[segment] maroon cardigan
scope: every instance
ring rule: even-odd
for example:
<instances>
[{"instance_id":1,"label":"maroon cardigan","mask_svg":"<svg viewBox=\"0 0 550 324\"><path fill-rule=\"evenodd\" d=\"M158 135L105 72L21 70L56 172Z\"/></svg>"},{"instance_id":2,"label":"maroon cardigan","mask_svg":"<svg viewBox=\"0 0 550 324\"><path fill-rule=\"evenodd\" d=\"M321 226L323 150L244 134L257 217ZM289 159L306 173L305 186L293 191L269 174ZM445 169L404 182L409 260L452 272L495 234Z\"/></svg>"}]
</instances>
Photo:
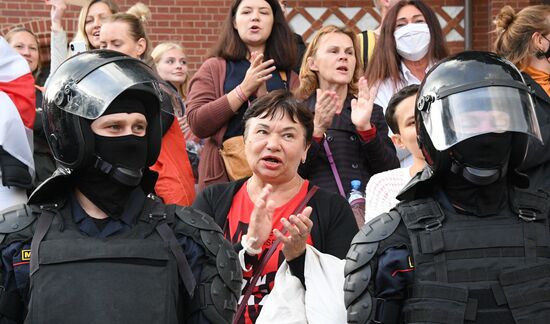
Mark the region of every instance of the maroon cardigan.
<instances>
[{"instance_id":1,"label":"maroon cardigan","mask_svg":"<svg viewBox=\"0 0 550 324\"><path fill-rule=\"evenodd\" d=\"M236 113L231 110L227 96L224 92L224 84L226 72L226 62L224 58L214 57L206 60L190 81L187 102L187 116L189 125L193 133L200 138L207 138L201 153L198 171L199 175L199 185L200 191L210 184L228 182L229 180L219 150L229 121ZM296 73L292 72L289 82L291 91L299 86L299 79Z\"/></svg>"}]
</instances>

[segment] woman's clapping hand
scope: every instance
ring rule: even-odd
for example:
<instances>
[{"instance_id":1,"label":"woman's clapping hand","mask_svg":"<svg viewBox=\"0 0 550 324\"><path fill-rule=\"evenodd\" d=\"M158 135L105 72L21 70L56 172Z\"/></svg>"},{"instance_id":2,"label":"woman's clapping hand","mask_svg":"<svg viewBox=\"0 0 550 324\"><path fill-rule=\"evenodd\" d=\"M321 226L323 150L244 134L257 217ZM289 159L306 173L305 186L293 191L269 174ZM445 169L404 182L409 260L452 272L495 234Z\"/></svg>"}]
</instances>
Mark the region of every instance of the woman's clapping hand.
<instances>
[{"instance_id":1,"label":"woman's clapping hand","mask_svg":"<svg viewBox=\"0 0 550 324\"><path fill-rule=\"evenodd\" d=\"M300 256L305 252L307 239L311 231L313 224L309 217L312 212L312 208L308 206L300 213L296 215L292 215L287 219L284 218L280 220L287 232L286 236L280 231L276 229L272 230L275 235L284 245L282 249L284 255L287 261L290 261Z\"/></svg>"},{"instance_id":2,"label":"woman's clapping hand","mask_svg":"<svg viewBox=\"0 0 550 324\"><path fill-rule=\"evenodd\" d=\"M275 210L275 202L269 198L272 193L272 186L268 183L262 190L259 196L256 200L254 209L250 217L250 221L247 234L248 237L257 239L251 244L253 249L261 249L264 243L269 237L269 236L272 231L272 217Z\"/></svg>"},{"instance_id":3,"label":"woman's clapping hand","mask_svg":"<svg viewBox=\"0 0 550 324\"><path fill-rule=\"evenodd\" d=\"M375 98L378 91L378 85L375 86L369 85L365 77L361 77L358 83L359 90L357 98L351 101L351 110L352 108L351 116L352 122L359 131L365 131L371 129L371 122L370 122L373 109L374 103Z\"/></svg>"}]
</instances>

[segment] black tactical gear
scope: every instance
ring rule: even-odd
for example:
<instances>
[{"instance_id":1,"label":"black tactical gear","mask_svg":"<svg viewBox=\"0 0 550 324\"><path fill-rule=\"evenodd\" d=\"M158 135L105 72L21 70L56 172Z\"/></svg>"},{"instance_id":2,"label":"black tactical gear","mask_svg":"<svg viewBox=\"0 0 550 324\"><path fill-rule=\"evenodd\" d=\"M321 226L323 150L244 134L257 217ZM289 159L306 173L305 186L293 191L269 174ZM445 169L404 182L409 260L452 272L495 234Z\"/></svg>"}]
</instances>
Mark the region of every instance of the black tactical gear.
<instances>
[{"instance_id":1,"label":"black tactical gear","mask_svg":"<svg viewBox=\"0 0 550 324\"><path fill-rule=\"evenodd\" d=\"M525 190L529 180L516 171L525 156L528 135L540 141L540 133L532 102L521 75L513 65L491 53L465 52L444 60L429 71L420 88L417 102L416 121L418 141L429 166L411 180L397 197L402 200L391 212L379 216L365 225L354 239L346 261L345 299L349 323L546 323L550 315L550 240L548 215L550 203L550 194L541 190Z\"/></svg>"},{"instance_id":2,"label":"black tactical gear","mask_svg":"<svg viewBox=\"0 0 550 324\"><path fill-rule=\"evenodd\" d=\"M503 210L497 215L486 218L471 217L442 208L439 202L430 197L401 203L391 212L380 216L367 223L354 239L346 259L344 291L349 323L420 323L522 323L526 321L534 323L544 323L550 315L550 245L548 214L549 196L544 192L531 192L519 190L512 193L510 199L511 208ZM373 291L380 290L374 277L381 263L383 252L399 246L408 247L414 264L414 279L407 283L404 295L396 298L379 298Z\"/></svg>"},{"instance_id":3,"label":"black tactical gear","mask_svg":"<svg viewBox=\"0 0 550 324\"><path fill-rule=\"evenodd\" d=\"M224 238L221 230L208 215L189 207L167 206L147 198L144 209L135 226L119 235L101 239L86 236L81 233L71 218L70 210L63 201L39 206L12 208L1 217L0 228L2 249L15 242L26 242L32 238L30 264L30 298L26 323L184 323L191 313L201 311L210 323L230 323L235 313L242 277L242 273L232 246ZM187 261L174 237L185 235L203 248L205 259L199 279L196 283L190 271L185 269ZM9 295L5 294L0 297L0 316L13 313L12 304L2 299Z\"/></svg>"}]
</instances>

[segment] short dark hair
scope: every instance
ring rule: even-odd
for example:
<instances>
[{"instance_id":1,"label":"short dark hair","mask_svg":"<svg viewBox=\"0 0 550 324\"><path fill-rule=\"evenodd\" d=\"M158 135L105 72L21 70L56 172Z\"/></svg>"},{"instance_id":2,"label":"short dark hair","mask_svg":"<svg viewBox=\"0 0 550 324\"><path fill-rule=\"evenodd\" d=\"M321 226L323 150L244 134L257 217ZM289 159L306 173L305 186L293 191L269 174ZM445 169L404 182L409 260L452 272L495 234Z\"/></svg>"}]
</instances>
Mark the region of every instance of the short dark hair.
<instances>
[{"instance_id":1,"label":"short dark hair","mask_svg":"<svg viewBox=\"0 0 550 324\"><path fill-rule=\"evenodd\" d=\"M409 97L413 96L417 94L420 86L416 84L414 84L402 88L396 93L392 96L388 104L385 114L385 118L386 122L391 130L395 134L400 134L399 126L395 117L395 112L398 105L404 100Z\"/></svg>"},{"instance_id":2,"label":"short dark hair","mask_svg":"<svg viewBox=\"0 0 550 324\"><path fill-rule=\"evenodd\" d=\"M312 140L314 124L313 123L313 115L309 110L304 102L297 100L289 91L282 89L276 90L256 99L246 111L243 118L245 133L246 134L247 121L251 118L257 117L260 118L268 118L272 119L278 116L282 119L285 115L289 116L292 121L303 126L305 130L305 141L306 145L310 144Z\"/></svg>"},{"instance_id":3,"label":"short dark hair","mask_svg":"<svg viewBox=\"0 0 550 324\"><path fill-rule=\"evenodd\" d=\"M264 60L274 59L276 68L279 70L288 71L294 68L296 60L296 47L293 34L286 20L281 7L277 0L265 0L271 7L273 14L273 24L271 33L265 43ZM244 60L248 58L248 48L241 39L233 24L238 7L243 0L233 0L227 16L222 25L219 38L209 54L209 56L220 57L232 61Z\"/></svg>"}]
</instances>

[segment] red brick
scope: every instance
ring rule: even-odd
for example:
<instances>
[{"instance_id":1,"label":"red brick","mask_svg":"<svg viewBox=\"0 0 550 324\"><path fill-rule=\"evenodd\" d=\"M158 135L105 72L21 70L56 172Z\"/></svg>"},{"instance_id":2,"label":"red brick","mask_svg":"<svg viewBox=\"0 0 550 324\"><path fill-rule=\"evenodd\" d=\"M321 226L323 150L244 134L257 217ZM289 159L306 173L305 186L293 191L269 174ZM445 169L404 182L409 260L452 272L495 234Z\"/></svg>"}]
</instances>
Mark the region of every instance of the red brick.
<instances>
[{"instance_id":1,"label":"red brick","mask_svg":"<svg viewBox=\"0 0 550 324\"><path fill-rule=\"evenodd\" d=\"M147 29L150 37L155 45L162 41L169 40L179 42L184 46L189 57L189 63L192 71L196 70L205 58L208 51L218 37L222 23L227 15L231 1L227 0L140 0L149 6L153 15ZM41 49L46 59L50 41L49 32L50 25L49 14L50 7L44 4L43 0L0 0L0 31L5 32L16 25L22 25L30 27L38 34L41 44ZM472 2L474 11L473 18L473 48L484 50L490 49L494 40L492 19L504 5L509 4L518 10L526 6L539 3L537 0L477 0ZM372 6L372 2L368 0L301 0L291 2L292 7L359 7ZM77 27L79 8L74 6L68 6L63 23L71 39ZM425 0L429 6L463 6L464 0ZM126 10L137 1L134 0L117 0L122 10ZM452 53L462 50L464 44L454 42L448 45Z\"/></svg>"}]
</instances>

